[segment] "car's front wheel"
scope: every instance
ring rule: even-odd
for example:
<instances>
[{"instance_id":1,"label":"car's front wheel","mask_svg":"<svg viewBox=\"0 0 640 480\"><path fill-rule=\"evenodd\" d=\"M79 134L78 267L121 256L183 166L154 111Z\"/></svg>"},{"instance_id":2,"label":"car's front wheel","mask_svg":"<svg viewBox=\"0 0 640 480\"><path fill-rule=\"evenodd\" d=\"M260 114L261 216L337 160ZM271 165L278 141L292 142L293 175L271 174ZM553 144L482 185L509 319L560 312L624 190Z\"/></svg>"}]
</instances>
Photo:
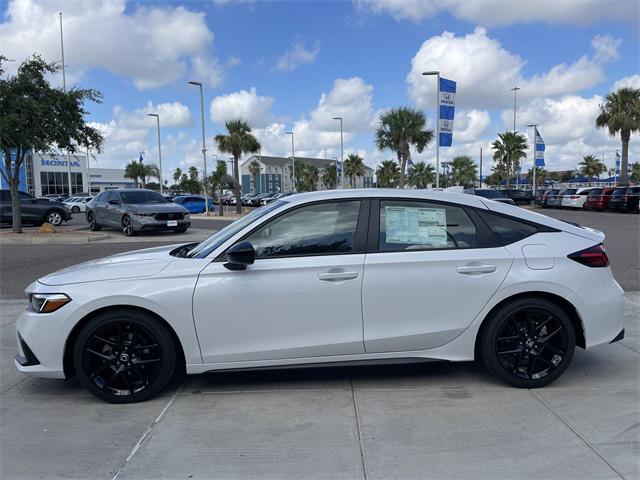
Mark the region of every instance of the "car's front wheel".
<instances>
[{"instance_id":1,"label":"car's front wheel","mask_svg":"<svg viewBox=\"0 0 640 480\"><path fill-rule=\"evenodd\" d=\"M114 403L132 403L146 400L161 392L174 375L177 364L177 347L172 336L165 326L150 314L133 310L119 309L100 314L92 319L81 331L75 344L73 355L74 367L79 380L90 392L99 398Z\"/></svg>"},{"instance_id":2,"label":"car's front wheel","mask_svg":"<svg viewBox=\"0 0 640 480\"><path fill-rule=\"evenodd\" d=\"M97 223L96 218L94 212L90 211L87 215L87 220L89 224L89 227L91 231L100 231L102 227Z\"/></svg>"},{"instance_id":3,"label":"car's front wheel","mask_svg":"<svg viewBox=\"0 0 640 480\"><path fill-rule=\"evenodd\" d=\"M47 223L49 223L54 226L58 226L62 224L63 220L63 217L61 213L57 210L52 210L48 212L47 213L45 217Z\"/></svg>"},{"instance_id":4,"label":"car's front wheel","mask_svg":"<svg viewBox=\"0 0 640 480\"><path fill-rule=\"evenodd\" d=\"M127 215L125 215L122 219L121 225L123 234L126 236L132 236L136 234L134 227L132 219Z\"/></svg>"},{"instance_id":5,"label":"car's front wheel","mask_svg":"<svg viewBox=\"0 0 640 480\"><path fill-rule=\"evenodd\" d=\"M80 208L77 206L73 206L71 210L73 214L74 213L78 213L80 212Z\"/></svg>"},{"instance_id":6,"label":"car's front wheel","mask_svg":"<svg viewBox=\"0 0 640 480\"><path fill-rule=\"evenodd\" d=\"M516 387L527 388L542 387L552 382L564 372L572 360L576 342L574 328L566 313L557 305L549 300L538 298L525 298L507 304L494 313L483 328L480 341L480 353L487 368L495 375L504 381Z\"/></svg>"}]
</instances>

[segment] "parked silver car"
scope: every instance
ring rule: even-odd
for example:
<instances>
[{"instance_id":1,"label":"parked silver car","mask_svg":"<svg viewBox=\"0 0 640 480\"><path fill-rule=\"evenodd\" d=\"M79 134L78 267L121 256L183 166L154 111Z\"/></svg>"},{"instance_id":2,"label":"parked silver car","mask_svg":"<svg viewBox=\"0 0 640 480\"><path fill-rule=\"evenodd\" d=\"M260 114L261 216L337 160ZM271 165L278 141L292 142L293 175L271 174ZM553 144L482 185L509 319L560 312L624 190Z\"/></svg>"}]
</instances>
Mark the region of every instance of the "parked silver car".
<instances>
[{"instance_id":1,"label":"parked silver car","mask_svg":"<svg viewBox=\"0 0 640 480\"><path fill-rule=\"evenodd\" d=\"M121 229L125 236L132 236L142 231L172 230L178 233L184 233L191 225L189 212L184 206L168 202L160 193L151 190L137 189L123 189L104 192L98 195L87 204L86 217L92 231L97 231L104 227L115 227Z\"/></svg>"}]
</instances>

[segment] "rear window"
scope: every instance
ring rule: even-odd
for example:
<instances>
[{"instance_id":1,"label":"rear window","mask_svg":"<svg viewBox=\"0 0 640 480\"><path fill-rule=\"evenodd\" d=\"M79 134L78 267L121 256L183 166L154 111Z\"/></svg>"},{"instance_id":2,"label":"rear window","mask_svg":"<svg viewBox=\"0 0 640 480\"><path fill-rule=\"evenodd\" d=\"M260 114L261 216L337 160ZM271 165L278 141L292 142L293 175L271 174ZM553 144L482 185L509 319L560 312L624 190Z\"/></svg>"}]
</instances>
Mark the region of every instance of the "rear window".
<instances>
[{"instance_id":1,"label":"rear window","mask_svg":"<svg viewBox=\"0 0 640 480\"><path fill-rule=\"evenodd\" d=\"M602 194L603 190L601 189L593 189L587 194L590 196L598 196Z\"/></svg>"},{"instance_id":2,"label":"rear window","mask_svg":"<svg viewBox=\"0 0 640 480\"><path fill-rule=\"evenodd\" d=\"M627 194L631 194L636 195L640 193L640 187L630 187L632 188L628 188Z\"/></svg>"},{"instance_id":3,"label":"rear window","mask_svg":"<svg viewBox=\"0 0 640 480\"><path fill-rule=\"evenodd\" d=\"M617 189L613 191L612 195L617 196L621 195L625 195L626 193L626 188L620 188L622 189Z\"/></svg>"},{"instance_id":4,"label":"rear window","mask_svg":"<svg viewBox=\"0 0 640 480\"><path fill-rule=\"evenodd\" d=\"M572 195L576 193L577 191L577 189L567 189L562 192L562 195Z\"/></svg>"},{"instance_id":5,"label":"rear window","mask_svg":"<svg viewBox=\"0 0 640 480\"><path fill-rule=\"evenodd\" d=\"M509 244L517 242L534 234L539 231L538 227L512 217L497 214L481 210L477 210L478 213L498 238L502 244Z\"/></svg>"},{"instance_id":6,"label":"rear window","mask_svg":"<svg viewBox=\"0 0 640 480\"><path fill-rule=\"evenodd\" d=\"M488 190L475 190L475 194L479 196L481 196L485 198L504 198L504 196L500 191L487 189Z\"/></svg>"}]
</instances>

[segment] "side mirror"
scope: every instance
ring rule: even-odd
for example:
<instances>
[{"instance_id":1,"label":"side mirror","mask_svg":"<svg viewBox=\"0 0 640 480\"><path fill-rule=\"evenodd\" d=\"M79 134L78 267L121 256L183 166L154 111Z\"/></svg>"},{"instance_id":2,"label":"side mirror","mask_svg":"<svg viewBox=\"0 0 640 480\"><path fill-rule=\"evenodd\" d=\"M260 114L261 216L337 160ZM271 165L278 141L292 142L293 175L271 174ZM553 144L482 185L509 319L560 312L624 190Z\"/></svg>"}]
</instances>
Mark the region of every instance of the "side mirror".
<instances>
[{"instance_id":1,"label":"side mirror","mask_svg":"<svg viewBox=\"0 0 640 480\"><path fill-rule=\"evenodd\" d=\"M118 200L109 200L109 202L108 203L112 205L119 205L122 203Z\"/></svg>"},{"instance_id":2,"label":"side mirror","mask_svg":"<svg viewBox=\"0 0 640 480\"><path fill-rule=\"evenodd\" d=\"M249 265L253 264L255 259L255 251L253 245L248 241L243 241L234 245L228 249L226 254L228 262L223 265L230 270L244 270Z\"/></svg>"}]
</instances>

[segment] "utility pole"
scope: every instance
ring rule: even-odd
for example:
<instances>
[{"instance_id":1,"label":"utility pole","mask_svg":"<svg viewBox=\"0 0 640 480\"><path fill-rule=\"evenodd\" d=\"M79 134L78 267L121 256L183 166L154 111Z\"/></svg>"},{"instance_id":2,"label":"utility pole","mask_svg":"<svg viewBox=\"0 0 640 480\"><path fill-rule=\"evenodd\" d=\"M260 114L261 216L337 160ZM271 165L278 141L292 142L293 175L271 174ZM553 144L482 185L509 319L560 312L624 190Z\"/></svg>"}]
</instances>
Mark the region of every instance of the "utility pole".
<instances>
[{"instance_id":1,"label":"utility pole","mask_svg":"<svg viewBox=\"0 0 640 480\"><path fill-rule=\"evenodd\" d=\"M62 57L62 66L63 86L63 90L66 94L67 91L66 86L65 56L64 53L63 27L63 14L61 11L59 14L60 36L61 47ZM73 196L72 188L71 169L70 156L68 148L66 153L67 157L67 161L69 193L69 197Z\"/></svg>"},{"instance_id":2,"label":"utility pole","mask_svg":"<svg viewBox=\"0 0 640 480\"><path fill-rule=\"evenodd\" d=\"M516 133L516 120L517 100L517 91L521 89L520 88L516 86L515 86L510 90L514 92L514 102L513 123L513 130L514 136ZM518 179L518 186L521 182L520 179L519 181ZM521 178L521 174L520 172L520 176ZM509 154L510 156L510 151ZM520 171L521 173L521 168Z\"/></svg>"},{"instance_id":3,"label":"utility pole","mask_svg":"<svg viewBox=\"0 0 640 480\"><path fill-rule=\"evenodd\" d=\"M482 174L483 153L482 147L480 149L480 165L479 178L480 176L479 183L479 188L482 188L483 179Z\"/></svg>"},{"instance_id":4,"label":"utility pole","mask_svg":"<svg viewBox=\"0 0 640 480\"><path fill-rule=\"evenodd\" d=\"M436 188L439 188L440 184L440 170L439 147L440 123L440 71L427 71L422 73L422 75L427 76L436 76L435 102L436 116Z\"/></svg>"},{"instance_id":5,"label":"utility pole","mask_svg":"<svg viewBox=\"0 0 640 480\"><path fill-rule=\"evenodd\" d=\"M533 128L533 134L532 136L533 140L532 145L533 143L533 155L532 182L533 180L532 187L532 192L535 197L536 190L536 171L537 167L536 162L536 131L538 124L530 124L526 126L531 128Z\"/></svg>"},{"instance_id":6,"label":"utility pole","mask_svg":"<svg viewBox=\"0 0 640 480\"><path fill-rule=\"evenodd\" d=\"M340 124L340 148L341 152L340 159L340 185L341 189L344 189L344 163L343 140L343 117L333 117L333 120L339 120Z\"/></svg>"},{"instance_id":7,"label":"utility pole","mask_svg":"<svg viewBox=\"0 0 640 480\"><path fill-rule=\"evenodd\" d=\"M292 192L295 193L296 191L295 170L295 158L294 137L294 133L293 131L286 132L286 134L291 135L292 160Z\"/></svg>"},{"instance_id":8,"label":"utility pole","mask_svg":"<svg viewBox=\"0 0 640 480\"><path fill-rule=\"evenodd\" d=\"M159 166L159 173L160 193L163 194L163 176L162 163L161 148L160 125L159 114L155 113L149 113L148 116L155 117L157 121L157 138L158 144Z\"/></svg>"},{"instance_id":9,"label":"utility pole","mask_svg":"<svg viewBox=\"0 0 640 480\"><path fill-rule=\"evenodd\" d=\"M205 212L206 216L209 216L209 209L207 187L207 166L206 153L205 134L204 111L203 86L202 82L191 81L187 82L192 85L199 86L200 94L201 120L202 142L202 153L203 157L204 175L203 187L205 198Z\"/></svg>"}]
</instances>

